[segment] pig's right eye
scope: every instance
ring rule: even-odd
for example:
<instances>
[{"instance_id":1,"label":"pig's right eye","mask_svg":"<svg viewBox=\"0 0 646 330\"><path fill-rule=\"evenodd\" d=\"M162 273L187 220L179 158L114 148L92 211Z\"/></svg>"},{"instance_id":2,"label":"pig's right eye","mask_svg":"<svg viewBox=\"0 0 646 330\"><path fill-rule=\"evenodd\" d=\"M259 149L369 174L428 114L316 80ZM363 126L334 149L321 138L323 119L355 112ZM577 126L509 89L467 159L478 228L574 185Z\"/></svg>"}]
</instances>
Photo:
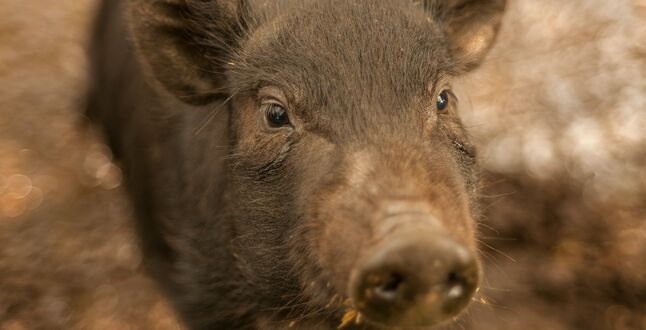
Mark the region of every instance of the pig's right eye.
<instances>
[{"instance_id":1,"label":"pig's right eye","mask_svg":"<svg viewBox=\"0 0 646 330\"><path fill-rule=\"evenodd\" d=\"M438 96L437 99L436 104L436 108L439 113L444 113L448 112L449 98L449 94L450 92L446 90L442 90Z\"/></svg>"},{"instance_id":2,"label":"pig's right eye","mask_svg":"<svg viewBox=\"0 0 646 330\"><path fill-rule=\"evenodd\" d=\"M266 105L266 119L269 126L275 128L291 125L287 111L280 105L275 103L271 103Z\"/></svg>"}]
</instances>

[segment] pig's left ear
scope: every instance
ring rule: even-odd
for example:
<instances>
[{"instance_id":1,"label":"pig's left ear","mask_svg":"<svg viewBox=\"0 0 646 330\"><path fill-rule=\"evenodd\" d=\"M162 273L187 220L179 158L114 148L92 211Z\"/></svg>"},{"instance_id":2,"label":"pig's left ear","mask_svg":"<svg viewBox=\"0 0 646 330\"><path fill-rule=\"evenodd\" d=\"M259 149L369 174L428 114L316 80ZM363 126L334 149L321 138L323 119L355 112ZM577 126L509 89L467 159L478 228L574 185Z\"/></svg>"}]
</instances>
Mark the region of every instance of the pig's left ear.
<instances>
[{"instance_id":1,"label":"pig's left ear","mask_svg":"<svg viewBox=\"0 0 646 330\"><path fill-rule=\"evenodd\" d=\"M424 0L425 7L432 14L435 21L439 23L446 36L451 53L459 68L467 71L473 69L479 65L494 43L499 30L507 0Z\"/></svg>"}]
</instances>

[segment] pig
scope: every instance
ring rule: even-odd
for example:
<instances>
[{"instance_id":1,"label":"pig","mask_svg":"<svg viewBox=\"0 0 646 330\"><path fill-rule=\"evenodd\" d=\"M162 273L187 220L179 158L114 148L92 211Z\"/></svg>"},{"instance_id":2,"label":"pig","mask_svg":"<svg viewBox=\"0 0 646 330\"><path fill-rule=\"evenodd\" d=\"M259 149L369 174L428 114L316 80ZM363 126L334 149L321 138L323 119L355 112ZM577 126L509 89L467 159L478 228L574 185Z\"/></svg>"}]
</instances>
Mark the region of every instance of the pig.
<instances>
[{"instance_id":1,"label":"pig","mask_svg":"<svg viewBox=\"0 0 646 330\"><path fill-rule=\"evenodd\" d=\"M481 278L476 235L478 217L478 169L475 149L458 117L460 77L479 66L494 43L506 5L506 0L265 0L103 0L90 47L91 69L87 116L102 129L113 152L121 165L133 206L146 268L169 298L183 323L191 329L366 329L431 327L454 320L472 299Z\"/></svg>"}]
</instances>

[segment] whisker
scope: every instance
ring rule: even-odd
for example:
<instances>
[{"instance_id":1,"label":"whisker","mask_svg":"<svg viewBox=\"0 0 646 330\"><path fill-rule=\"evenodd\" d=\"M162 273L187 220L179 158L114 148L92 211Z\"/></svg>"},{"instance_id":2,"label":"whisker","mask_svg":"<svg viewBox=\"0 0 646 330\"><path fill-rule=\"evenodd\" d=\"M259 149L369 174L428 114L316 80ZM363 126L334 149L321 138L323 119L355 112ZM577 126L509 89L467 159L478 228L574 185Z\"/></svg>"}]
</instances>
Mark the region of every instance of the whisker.
<instances>
[{"instance_id":1,"label":"whisker","mask_svg":"<svg viewBox=\"0 0 646 330\"><path fill-rule=\"evenodd\" d=\"M480 243L486 247L494 251L499 253L507 258L511 261L515 263L517 262L515 259L501 251L497 249L483 241L479 240L478 239L479 243Z\"/></svg>"},{"instance_id":2,"label":"whisker","mask_svg":"<svg viewBox=\"0 0 646 330\"><path fill-rule=\"evenodd\" d=\"M200 134L216 116L224 106L226 106L229 101L235 96L235 93L232 93L232 94L208 114L203 123L195 130L194 131L194 136L196 136Z\"/></svg>"}]
</instances>

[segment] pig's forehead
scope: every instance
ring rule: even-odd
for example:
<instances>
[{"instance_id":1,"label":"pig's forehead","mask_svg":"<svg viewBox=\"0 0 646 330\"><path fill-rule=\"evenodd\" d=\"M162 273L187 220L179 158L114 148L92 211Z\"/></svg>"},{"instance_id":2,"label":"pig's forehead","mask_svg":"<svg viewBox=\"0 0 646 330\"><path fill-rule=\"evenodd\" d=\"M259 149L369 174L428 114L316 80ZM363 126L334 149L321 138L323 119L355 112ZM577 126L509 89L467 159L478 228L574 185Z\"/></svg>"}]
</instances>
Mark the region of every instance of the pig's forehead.
<instances>
[{"instance_id":1,"label":"pig's forehead","mask_svg":"<svg viewBox=\"0 0 646 330\"><path fill-rule=\"evenodd\" d=\"M438 27L428 14L413 6L414 2L382 0L370 1L331 0L284 2L279 7L266 4L255 8L259 27L244 45L239 58L240 69L250 82L258 81L269 84L294 86L304 94L318 93L323 95L303 95L317 99L348 91L368 97L416 93L426 89L428 84L444 70L449 69L450 61L443 37Z\"/></svg>"}]
</instances>

